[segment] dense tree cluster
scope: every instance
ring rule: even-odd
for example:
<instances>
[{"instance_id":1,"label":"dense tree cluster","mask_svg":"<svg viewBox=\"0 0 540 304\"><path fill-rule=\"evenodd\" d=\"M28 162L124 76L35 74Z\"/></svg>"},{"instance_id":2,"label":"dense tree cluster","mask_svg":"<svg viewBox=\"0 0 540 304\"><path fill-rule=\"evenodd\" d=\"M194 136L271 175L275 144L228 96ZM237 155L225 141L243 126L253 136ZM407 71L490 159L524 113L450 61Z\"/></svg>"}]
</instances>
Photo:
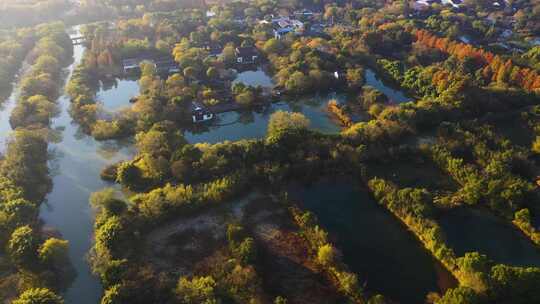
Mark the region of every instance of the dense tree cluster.
<instances>
[{"instance_id":1,"label":"dense tree cluster","mask_svg":"<svg viewBox=\"0 0 540 304\"><path fill-rule=\"evenodd\" d=\"M23 61L35 42L35 37L34 32L30 29L19 29L21 30L4 31L0 32L0 38L2 42L0 45L0 87L1 91L8 92L11 84L15 75ZM7 97L2 94L0 98L0 101Z\"/></svg>"},{"instance_id":2,"label":"dense tree cluster","mask_svg":"<svg viewBox=\"0 0 540 304\"><path fill-rule=\"evenodd\" d=\"M470 44L453 41L447 38L440 38L424 30L417 30L415 34L418 42L429 47L436 48L444 52L457 56L458 59L463 60L469 58L485 66L481 70L482 77L489 83L494 82L502 85L515 86L529 91L533 91L540 88L540 77L535 70L520 67L514 64L511 59L504 60L499 56L479 48L474 47Z\"/></svg>"},{"instance_id":3,"label":"dense tree cluster","mask_svg":"<svg viewBox=\"0 0 540 304\"><path fill-rule=\"evenodd\" d=\"M6 255L7 261L13 264L13 274L20 282L19 286L6 287L16 294L24 291L16 303L62 303L61 299L48 289L59 290L71 279L72 271L67 255L68 246L67 242L56 238L47 238L42 234L38 216L39 206L52 186L48 165L48 139L51 118L56 112L56 105L52 100L56 100L61 80L62 65L68 61L71 55L71 41L65 32L62 24L47 24L37 28L36 37L40 37L27 58L32 68L21 78L19 98L10 118L10 122L14 130L7 142L7 148L0 162L0 178L2 186L0 197L0 230L2 234L0 241L0 255ZM11 296L7 289L5 294L0 294L3 299ZM8 278L2 277L0 281L8 281Z\"/></svg>"}]
</instances>

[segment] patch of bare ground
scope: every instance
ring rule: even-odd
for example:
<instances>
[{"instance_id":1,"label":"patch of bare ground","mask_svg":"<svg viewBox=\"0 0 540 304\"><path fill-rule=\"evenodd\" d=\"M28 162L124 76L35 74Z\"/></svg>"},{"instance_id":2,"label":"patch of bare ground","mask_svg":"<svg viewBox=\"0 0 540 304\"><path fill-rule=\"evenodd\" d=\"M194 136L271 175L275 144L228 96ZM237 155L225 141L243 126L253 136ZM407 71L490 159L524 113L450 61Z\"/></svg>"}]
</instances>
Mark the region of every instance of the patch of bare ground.
<instances>
[{"instance_id":1,"label":"patch of bare ground","mask_svg":"<svg viewBox=\"0 0 540 304\"><path fill-rule=\"evenodd\" d=\"M260 198L246 206L244 217L245 226L251 231L256 241L258 250L257 267L258 272L262 276L264 289L273 296L283 296L287 298L289 303L342 303L342 298L335 290L332 285L318 269L309 256L308 246L303 238L297 234L296 228L287 209L268 198Z\"/></svg>"},{"instance_id":2,"label":"patch of bare ground","mask_svg":"<svg viewBox=\"0 0 540 304\"><path fill-rule=\"evenodd\" d=\"M205 258L210 256L217 250L226 245L226 228L228 223L242 216L242 210L249 200L249 196L245 198L214 208L204 210L198 213L187 216L183 216L160 227L152 231L145 237L144 244L144 261L151 264L157 270L172 273L176 275L188 275L192 273L194 265Z\"/></svg>"},{"instance_id":3,"label":"patch of bare ground","mask_svg":"<svg viewBox=\"0 0 540 304\"><path fill-rule=\"evenodd\" d=\"M226 248L219 249L212 255L204 259L195 265L194 272L196 275L203 276L210 275L218 281L222 283L220 286L221 290L220 294L225 303L244 303L271 304L273 299L266 294L262 287L260 276L253 265L244 265L238 262L238 260L231 258L230 253Z\"/></svg>"}]
</instances>

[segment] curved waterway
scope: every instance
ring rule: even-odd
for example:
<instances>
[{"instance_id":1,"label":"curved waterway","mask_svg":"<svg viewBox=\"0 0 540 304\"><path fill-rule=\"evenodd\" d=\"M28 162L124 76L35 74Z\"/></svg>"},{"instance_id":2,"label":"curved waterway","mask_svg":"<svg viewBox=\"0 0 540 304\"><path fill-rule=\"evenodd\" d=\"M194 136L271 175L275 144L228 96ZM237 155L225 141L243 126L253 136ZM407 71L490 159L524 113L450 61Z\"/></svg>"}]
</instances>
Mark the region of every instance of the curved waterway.
<instances>
[{"instance_id":1,"label":"curved waterway","mask_svg":"<svg viewBox=\"0 0 540 304\"><path fill-rule=\"evenodd\" d=\"M441 292L456 285L455 279L429 254L406 228L395 218L375 201L366 190L355 186L350 181L342 180L319 182L313 185L304 187L296 185L289 190L289 197L303 208L312 212L316 215L321 225L329 234L331 238L342 252L344 261L365 285L368 292L373 293L380 293L400 303L424 303L426 295L430 292Z\"/></svg>"}]
</instances>

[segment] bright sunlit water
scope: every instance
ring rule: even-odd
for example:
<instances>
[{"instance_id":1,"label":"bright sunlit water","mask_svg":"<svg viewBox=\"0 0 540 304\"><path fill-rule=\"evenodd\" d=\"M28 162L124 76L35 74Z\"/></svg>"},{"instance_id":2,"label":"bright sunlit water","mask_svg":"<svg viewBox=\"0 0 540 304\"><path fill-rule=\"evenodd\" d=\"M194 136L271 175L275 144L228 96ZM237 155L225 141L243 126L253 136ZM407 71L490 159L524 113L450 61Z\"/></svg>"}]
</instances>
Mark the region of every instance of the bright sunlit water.
<instances>
[{"instance_id":1,"label":"bright sunlit water","mask_svg":"<svg viewBox=\"0 0 540 304\"><path fill-rule=\"evenodd\" d=\"M131 106L130 99L139 95L139 84L137 79L115 79L110 82L102 83L100 88L96 95L98 100L102 104L104 109L108 111L114 112L127 107Z\"/></svg>"}]
</instances>

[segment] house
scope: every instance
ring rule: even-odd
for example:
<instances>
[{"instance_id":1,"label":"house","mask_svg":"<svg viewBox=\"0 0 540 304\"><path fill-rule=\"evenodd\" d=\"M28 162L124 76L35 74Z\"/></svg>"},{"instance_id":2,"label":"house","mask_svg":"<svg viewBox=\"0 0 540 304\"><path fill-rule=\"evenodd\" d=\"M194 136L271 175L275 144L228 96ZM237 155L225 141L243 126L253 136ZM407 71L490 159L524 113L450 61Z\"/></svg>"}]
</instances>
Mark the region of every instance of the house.
<instances>
[{"instance_id":1,"label":"house","mask_svg":"<svg viewBox=\"0 0 540 304\"><path fill-rule=\"evenodd\" d=\"M141 60L139 59L126 59L122 61L124 73L127 74L139 71L140 67Z\"/></svg>"},{"instance_id":2,"label":"house","mask_svg":"<svg viewBox=\"0 0 540 304\"><path fill-rule=\"evenodd\" d=\"M180 72L180 68L178 64L171 58L161 58L156 60L152 62L154 63L157 71L159 73L171 74Z\"/></svg>"},{"instance_id":3,"label":"house","mask_svg":"<svg viewBox=\"0 0 540 304\"><path fill-rule=\"evenodd\" d=\"M274 36L274 38L279 39L283 38L285 36L290 33L292 33L295 31L291 28L281 28L277 29L275 29L273 30Z\"/></svg>"},{"instance_id":4,"label":"house","mask_svg":"<svg viewBox=\"0 0 540 304\"><path fill-rule=\"evenodd\" d=\"M193 102L192 105L192 119L193 123L198 123L207 121L212 120L214 116L211 112L206 109L201 105L199 103Z\"/></svg>"},{"instance_id":5,"label":"house","mask_svg":"<svg viewBox=\"0 0 540 304\"><path fill-rule=\"evenodd\" d=\"M299 33L304 31L304 26L303 22L295 19L291 19L287 17L272 18L272 25L275 39L279 39L289 33Z\"/></svg>"},{"instance_id":6,"label":"house","mask_svg":"<svg viewBox=\"0 0 540 304\"><path fill-rule=\"evenodd\" d=\"M305 10L299 11L294 12L294 15L298 17L302 17L306 18L313 17L314 14L313 11L312 11L308 9L303 9Z\"/></svg>"},{"instance_id":7,"label":"house","mask_svg":"<svg viewBox=\"0 0 540 304\"><path fill-rule=\"evenodd\" d=\"M258 52L256 48L252 46L250 47L237 47L235 51L236 55L237 63L242 64L250 64L255 63L258 59Z\"/></svg>"},{"instance_id":8,"label":"house","mask_svg":"<svg viewBox=\"0 0 540 304\"><path fill-rule=\"evenodd\" d=\"M513 34L512 30L508 29L505 29L500 35L500 39L505 40L510 38Z\"/></svg>"},{"instance_id":9,"label":"house","mask_svg":"<svg viewBox=\"0 0 540 304\"><path fill-rule=\"evenodd\" d=\"M222 47L216 46L210 46L208 49L209 54L208 56L213 58L217 58L221 56L223 49Z\"/></svg>"}]
</instances>

